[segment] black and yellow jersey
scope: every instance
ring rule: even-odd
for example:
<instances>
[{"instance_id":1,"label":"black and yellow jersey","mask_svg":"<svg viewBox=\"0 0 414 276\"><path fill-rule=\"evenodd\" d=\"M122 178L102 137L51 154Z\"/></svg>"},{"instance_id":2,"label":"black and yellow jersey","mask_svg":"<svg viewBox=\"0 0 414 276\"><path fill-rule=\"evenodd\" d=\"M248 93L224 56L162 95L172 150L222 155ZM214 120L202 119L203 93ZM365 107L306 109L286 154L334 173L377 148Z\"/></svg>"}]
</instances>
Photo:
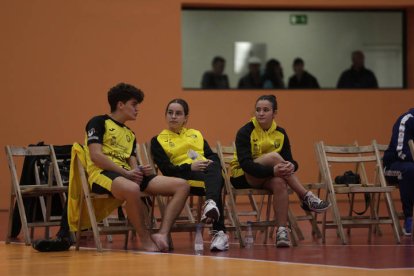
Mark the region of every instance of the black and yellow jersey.
<instances>
[{"instance_id":1,"label":"black and yellow jersey","mask_svg":"<svg viewBox=\"0 0 414 276\"><path fill-rule=\"evenodd\" d=\"M112 161L119 166L129 170L131 169L128 162L131 155L136 155L136 140L134 132L125 125L114 120L109 115L101 115L92 118L86 125L86 132L85 145L89 145L94 143L98 143L102 145L102 152ZM93 183L94 179L102 172L102 169L96 166L92 161L90 157L89 148L85 147L87 166L87 170L89 177L89 183Z\"/></svg>"},{"instance_id":2,"label":"black and yellow jersey","mask_svg":"<svg viewBox=\"0 0 414 276\"><path fill-rule=\"evenodd\" d=\"M264 178L273 176L273 166L267 166L254 162L255 159L266 153L275 152L279 153L286 161L290 161L295 167L295 171L297 170L298 166L297 162L293 160L289 139L285 130L279 126L273 121L272 126L267 130L263 130L260 126L255 117L253 117L250 122L243 126L238 132L236 136L236 151L233 159L230 165L231 169L231 177L237 177L243 175L245 172L257 178Z\"/></svg>"},{"instance_id":3,"label":"black and yellow jersey","mask_svg":"<svg viewBox=\"0 0 414 276\"><path fill-rule=\"evenodd\" d=\"M191 164L196 160L204 160L209 159L215 161L219 161L217 154L212 151L209 145L202 135L200 131L193 129L182 128L179 134L167 129L163 130L160 134L152 138L151 143L151 152L155 162L163 175L183 178L189 180L191 180ZM202 187L205 185L202 181L189 181L191 186ZM197 157L191 158L189 152L191 150L197 153Z\"/></svg>"}]
</instances>

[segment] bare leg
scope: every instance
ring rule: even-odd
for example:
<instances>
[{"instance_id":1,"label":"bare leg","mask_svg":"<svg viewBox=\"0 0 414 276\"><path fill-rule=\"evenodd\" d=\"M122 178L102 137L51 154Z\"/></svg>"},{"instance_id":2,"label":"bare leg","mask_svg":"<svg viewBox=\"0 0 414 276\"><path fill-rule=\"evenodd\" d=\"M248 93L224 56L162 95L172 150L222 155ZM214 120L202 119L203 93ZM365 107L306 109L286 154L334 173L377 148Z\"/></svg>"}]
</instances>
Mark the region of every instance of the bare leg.
<instances>
[{"instance_id":1,"label":"bare leg","mask_svg":"<svg viewBox=\"0 0 414 276\"><path fill-rule=\"evenodd\" d=\"M283 178L275 177L264 183L263 188L264 188L273 192L273 207L278 227L279 226L286 226L288 218L288 206L289 202L287 186L286 182Z\"/></svg>"},{"instance_id":2,"label":"bare leg","mask_svg":"<svg viewBox=\"0 0 414 276\"><path fill-rule=\"evenodd\" d=\"M265 154L256 159L255 158L255 162L266 165L273 166L277 165L279 163L283 162L284 160L278 153L274 152L266 154ZM296 175L294 174L285 179L290 188L298 195L300 199L303 199L307 191L300 182Z\"/></svg>"},{"instance_id":3,"label":"bare leg","mask_svg":"<svg viewBox=\"0 0 414 276\"><path fill-rule=\"evenodd\" d=\"M169 249L168 242L168 234L175 219L179 215L182 210L184 206L190 190L190 187L187 182L183 179L178 178L161 176L157 176L151 180L145 192L149 194L157 195L170 196L172 197L167 206L165 212L161 225L159 232L151 235L152 239L161 251L166 251Z\"/></svg>"},{"instance_id":4,"label":"bare leg","mask_svg":"<svg viewBox=\"0 0 414 276\"><path fill-rule=\"evenodd\" d=\"M117 177L112 183L112 187L111 191L114 197L121 200L126 201L126 206L125 206L129 220L134 227L138 234L144 250L149 251L159 251L158 247L152 240L149 233L146 229L144 215L143 211L145 207L142 202L140 198L142 194L139 189L139 186L135 183L123 177Z\"/></svg>"}]
</instances>

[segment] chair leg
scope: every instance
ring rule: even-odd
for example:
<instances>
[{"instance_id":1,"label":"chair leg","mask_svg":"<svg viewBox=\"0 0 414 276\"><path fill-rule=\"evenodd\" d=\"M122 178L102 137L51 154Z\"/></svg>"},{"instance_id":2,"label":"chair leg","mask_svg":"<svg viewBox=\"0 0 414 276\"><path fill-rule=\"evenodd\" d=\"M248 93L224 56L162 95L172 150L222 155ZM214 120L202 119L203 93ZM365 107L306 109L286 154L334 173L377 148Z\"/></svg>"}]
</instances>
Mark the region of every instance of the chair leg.
<instances>
[{"instance_id":1,"label":"chair leg","mask_svg":"<svg viewBox=\"0 0 414 276\"><path fill-rule=\"evenodd\" d=\"M300 228L297 222L297 220L292 211L289 207L288 210L288 215L289 223L291 227L292 233L296 234L296 236L298 239L299 240L304 240L304 236L303 233Z\"/></svg>"},{"instance_id":2,"label":"chair leg","mask_svg":"<svg viewBox=\"0 0 414 276\"><path fill-rule=\"evenodd\" d=\"M109 227L109 223L108 218L103 219L103 222L102 222L105 227ZM111 243L112 243L113 239L112 240L112 235L108 234L107 237L108 242Z\"/></svg>"},{"instance_id":3,"label":"chair leg","mask_svg":"<svg viewBox=\"0 0 414 276\"><path fill-rule=\"evenodd\" d=\"M308 211L305 211L306 215L312 218L308 221L311 223L312 229L312 235L314 235L318 238L321 238L322 236L320 229L319 229L316 217L316 213L314 214Z\"/></svg>"},{"instance_id":4,"label":"chair leg","mask_svg":"<svg viewBox=\"0 0 414 276\"><path fill-rule=\"evenodd\" d=\"M80 198L79 209L79 218L77 226L76 239L76 244L75 248L78 252L79 249L81 237L82 232L81 225L81 218L83 214L84 194L83 196L82 194Z\"/></svg>"},{"instance_id":5,"label":"chair leg","mask_svg":"<svg viewBox=\"0 0 414 276\"><path fill-rule=\"evenodd\" d=\"M299 241L302 237L302 241L304 239L303 235L299 227L298 227L296 218L293 214L290 208L288 208L288 222L291 230L292 244L293 246L297 246L298 244L298 239Z\"/></svg>"},{"instance_id":6,"label":"chair leg","mask_svg":"<svg viewBox=\"0 0 414 276\"><path fill-rule=\"evenodd\" d=\"M125 234L124 246L124 250L127 250L128 248L129 233L129 232L128 230ZM112 236L111 237L112 239Z\"/></svg>"},{"instance_id":7,"label":"chair leg","mask_svg":"<svg viewBox=\"0 0 414 276\"><path fill-rule=\"evenodd\" d=\"M389 215L393 221L392 226L393 231L395 240L397 244L400 244L400 238L398 229L399 221L396 215L396 214L393 202L391 196L392 195L388 192L386 192L385 195L386 202Z\"/></svg>"},{"instance_id":8,"label":"chair leg","mask_svg":"<svg viewBox=\"0 0 414 276\"><path fill-rule=\"evenodd\" d=\"M13 195L11 195L10 199L9 214L8 225L8 229L6 239L5 241L7 245L8 244L11 242L12 229L13 219L14 208L15 202L15 196Z\"/></svg>"},{"instance_id":9,"label":"chair leg","mask_svg":"<svg viewBox=\"0 0 414 276\"><path fill-rule=\"evenodd\" d=\"M268 200L266 210L266 221L270 221L270 216L272 208L272 203L273 197L272 195L268 195ZM268 241L269 231L269 227L271 226L266 226L264 233L264 242L266 245ZM262 202L263 202L264 197L263 195ZM260 221L260 216L258 216L258 217ZM260 208L260 212L261 214L261 210ZM273 227L272 228L273 230Z\"/></svg>"},{"instance_id":10,"label":"chair leg","mask_svg":"<svg viewBox=\"0 0 414 276\"><path fill-rule=\"evenodd\" d=\"M228 202L227 200L225 204L227 205L230 212L230 216L233 216L232 221L234 221L234 226L236 231L236 235L239 241L240 247L242 248L246 246L242 237L241 230L240 222L238 218L235 204L235 200L233 196L230 194L231 195L227 196Z\"/></svg>"},{"instance_id":11,"label":"chair leg","mask_svg":"<svg viewBox=\"0 0 414 276\"><path fill-rule=\"evenodd\" d=\"M346 245L348 242L342 223L338 207L336 200L332 194L330 194L331 201L332 205L333 215L333 219L337 227L337 230L343 244Z\"/></svg>"},{"instance_id":12,"label":"chair leg","mask_svg":"<svg viewBox=\"0 0 414 276\"><path fill-rule=\"evenodd\" d=\"M99 230L98 225L96 221L96 217L94 209L90 200L86 200L86 204L88 209L88 213L90 214L90 220L94 237L95 243L99 252L102 252L102 244L100 240Z\"/></svg>"},{"instance_id":13,"label":"chair leg","mask_svg":"<svg viewBox=\"0 0 414 276\"><path fill-rule=\"evenodd\" d=\"M19 211L22 227L23 232L26 246L27 245L30 245L31 243L28 226L27 219L24 207L24 205L20 191L17 191L18 195L17 197L16 195L16 200L18 205Z\"/></svg>"}]
</instances>

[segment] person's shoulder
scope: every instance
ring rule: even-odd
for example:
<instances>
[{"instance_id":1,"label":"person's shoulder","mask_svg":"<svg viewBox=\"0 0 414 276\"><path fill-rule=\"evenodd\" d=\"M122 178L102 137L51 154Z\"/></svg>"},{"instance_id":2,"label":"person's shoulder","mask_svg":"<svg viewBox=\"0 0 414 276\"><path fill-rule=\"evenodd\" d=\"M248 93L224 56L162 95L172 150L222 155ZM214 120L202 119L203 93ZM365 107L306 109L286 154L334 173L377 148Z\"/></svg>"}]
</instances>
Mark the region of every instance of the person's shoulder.
<instances>
[{"instance_id":1,"label":"person's shoulder","mask_svg":"<svg viewBox=\"0 0 414 276\"><path fill-rule=\"evenodd\" d=\"M103 123L110 117L107 115L97 115L93 117L88 121L87 125L92 124L96 124Z\"/></svg>"},{"instance_id":2,"label":"person's shoulder","mask_svg":"<svg viewBox=\"0 0 414 276\"><path fill-rule=\"evenodd\" d=\"M364 70L367 74L374 75L375 75L373 71L365 67L364 66Z\"/></svg>"},{"instance_id":3,"label":"person's shoulder","mask_svg":"<svg viewBox=\"0 0 414 276\"><path fill-rule=\"evenodd\" d=\"M198 135L202 137L203 136L201 132L201 131L198 130L193 128L189 128L185 130L187 135Z\"/></svg>"},{"instance_id":4,"label":"person's shoulder","mask_svg":"<svg viewBox=\"0 0 414 276\"><path fill-rule=\"evenodd\" d=\"M241 133L245 133L252 132L254 129L254 125L252 121L250 121L245 124L239 129L238 134Z\"/></svg>"},{"instance_id":5,"label":"person's shoulder","mask_svg":"<svg viewBox=\"0 0 414 276\"><path fill-rule=\"evenodd\" d=\"M203 74L203 77L211 77L215 74L210 70L209 71L205 71Z\"/></svg>"},{"instance_id":6,"label":"person's shoulder","mask_svg":"<svg viewBox=\"0 0 414 276\"><path fill-rule=\"evenodd\" d=\"M286 135L287 133L285 129L283 127L277 126L276 129L276 131L278 131Z\"/></svg>"},{"instance_id":7,"label":"person's shoulder","mask_svg":"<svg viewBox=\"0 0 414 276\"><path fill-rule=\"evenodd\" d=\"M171 132L167 129L162 130L159 134L158 134L153 137L152 140L158 140L163 138L164 137L169 137L170 133Z\"/></svg>"},{"instance_id":8,"label":"person's shoulder","mask_svg":"<svg viewBox=\"0 0 414 276\"><path fill-rule=\"evenodd\" d=\"M304 72L304 73L307 77L315 79L313 78L315 78L314 75L313 75L307 71Z\"/></svg>"}]
</instances>

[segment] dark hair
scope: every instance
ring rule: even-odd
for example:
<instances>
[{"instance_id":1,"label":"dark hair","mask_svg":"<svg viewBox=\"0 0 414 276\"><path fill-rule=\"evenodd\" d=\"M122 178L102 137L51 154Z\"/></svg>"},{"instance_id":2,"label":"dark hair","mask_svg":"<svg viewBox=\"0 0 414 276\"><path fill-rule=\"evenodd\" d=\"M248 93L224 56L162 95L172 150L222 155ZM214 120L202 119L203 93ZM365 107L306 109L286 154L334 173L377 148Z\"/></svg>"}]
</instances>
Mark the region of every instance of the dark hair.
<instances>
[{"instance_id":1,"label":"dark hair","mask_svg":"<svg viewBox=\"0 0 414 276\"><path fill-rule=\"evenodd\" d=\"M304 62L302 58L298 57L294 59L293 64L294 65L300 65L298 64L304 65Z\"/></svg>"},{"instance_id":2,"label":"dark hair","mask_svg":"<svg viewBox=\"0 0 414 276\"><path fill-rule=\"evenodd\" d=\"M138 103L142 102L144 98L144 93L139 89L132 85L124 83L120 83L108 90L108 102L113 113L116 110L118 102L120 102L125 103L131 99L136 99Z\"/></svg>"},{"instance_id":3,"label":"dark hair","mask_svg":"<svg viewBox=\"0 0 414 276\"><path fill-rule=\"evenodd\" d=\"M219 56L215 56L212 61L212 65L213 65L219 62L223 62L224 64L225 60L223 57Z\"/></svg>"},{"instance_id":4,"label":"dark hair","mask_svg":"<svg viewBox=\"0 0 414 276\"><path fill-rule=\"evenodd\" d=\"M282 80L284 76L283 74L283 70L281 66L281 63L276 59L271 59L267 61L265 68L265 75L272 76L274 76L274 71L276 67L279 67L280 69L280 77Z\"/></svg>"},{"instance_id":5,"label":"dark hair","mask_svg":"<svg viewBox=\"0 0 414 276\"><path fill-rule=\"evenodd\" d=\"M188 104L185 100L180 98L177 98L172 100L167 104L165 112L165 116L166 115L168 111L168 109L170 105L170 104L175 103L179 104L183 107L185 116L187 116L189 113L189 108Z\"/></svg>"},{"instance_id":6,"label":"dark hair","mask_svg":"<svg viewBox=\"0 0 414 276\"><path fill-rule=\"evenodd\" d=\"M258 102L259 101L266 100L270 102L271 103L273 107L273 111L277 111L277 101L276 96L272 95L263 95L259 97L256 101L256 106Z\"/></svg>"}]
</instances>

